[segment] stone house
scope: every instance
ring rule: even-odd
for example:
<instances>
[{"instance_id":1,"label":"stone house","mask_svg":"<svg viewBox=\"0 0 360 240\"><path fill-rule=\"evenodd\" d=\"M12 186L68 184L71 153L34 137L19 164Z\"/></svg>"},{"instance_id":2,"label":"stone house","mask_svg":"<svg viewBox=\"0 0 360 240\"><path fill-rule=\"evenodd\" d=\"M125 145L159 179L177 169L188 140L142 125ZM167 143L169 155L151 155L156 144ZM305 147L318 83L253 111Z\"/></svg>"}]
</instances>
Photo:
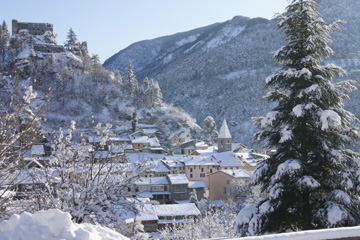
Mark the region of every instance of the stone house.
<instances>
[{"instance_id":1,"label":"stone house","mask_svg":"<svg viewBox=\"0 0 360 240\"><path fill-rule=\"evenodd\" d=\"M174 203L177 201L189 200L189 193L188 188L189 182L185 175L183 174L168 174L167 177L169 181L170 185L171 197L171 202Z\"/></svg>"}]
</instances>

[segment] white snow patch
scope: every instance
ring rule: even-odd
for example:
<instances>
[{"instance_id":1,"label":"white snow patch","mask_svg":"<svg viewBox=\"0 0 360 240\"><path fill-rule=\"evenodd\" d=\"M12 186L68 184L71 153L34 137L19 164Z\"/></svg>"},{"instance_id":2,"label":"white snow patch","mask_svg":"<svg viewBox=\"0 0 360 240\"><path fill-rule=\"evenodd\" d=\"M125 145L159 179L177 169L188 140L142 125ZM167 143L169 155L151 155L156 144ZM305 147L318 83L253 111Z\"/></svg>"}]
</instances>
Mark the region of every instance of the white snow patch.
<instances>
[{"instance_id":1,"label":"white snow patch","mask_svg":"<svg viewBox=\"0 0 360 240\"><path fill-rule=\"evenodd\" d=\"M315 179L311 176L304 176L300 179L299 179L297 183L301 189L304 188L309 188L313 189L319 187L320 187L320 183Z\"/></svg>"},{"instance_id":2,"label":"white snow patch","mask_svg":"<svg viewBox=\"0 0 360 240\"><path fill-rule=\"evenodd\" d=\"M281 130L280 134L281 132L281 138L279 142L280 143L287 142L285 141L291 140L292 136L292 130L288 127L290 126L283 126L285 127Z\"/></svg>"},{"instance_id":3,"label":"white snow patch","mask_svg":"<svg viewBox=\"0 0 360 240\"><path fill-rule=\"evenodd\" d=\"M172 59L173 55L171 52L170 54L166 56L163 60L164 65L165 64L168 64Z\"/></svg>"},{"instance_id":4,"label":"white snow patch","mask_svg":"<svg viewBox=\"0 0 360 240\"><path fill-rule=\"evenodd\" d=\"M327 210L328 214L328 219L327 219L330 224L334 226L343 219L347 217L347 213L340 209L339 205L335 203L332 203L328 208Z\"/></svg>"},{"instance_id":5,"label":"white snow patch","mask_svg":"<svg viewBox=\"0 0 360 240\"><path fill-rule=\"evenodd\" d=\"M274 185L270 190L269 195L269 199L273 200L274 199L278 198L280 195L282 191L282 188L285 186L281 183L278 183Z\"/></svg>"},{"instance_id":6,"label":"white snow patch","mask_svg":"<svg viewBox=\"0 0 360 240\"><path fill-rule=\"evenodd\" d=\"M64 239L71 240L69 239L86 240L126 240L129 239L112 230L104 227L90 224L76 224L71 221L71 215L56 209L52 209L54 210L39 211L33 214L25 212L19 215L15 214L9 219L0 223L0 239L13 239L42 240L57 240Z\"/></svg>"},{"instance_id":7,"label":"white snow patch","mask_svg":"<svg viewBox=\"0 0 360 240\"><path fill-rule=\"evenodd\" d=\"M319 112L319 113L321 124L321 129L324 131L326 131L329 127L336 128L340 126L341 124L341 117L335 112L331 110L326 110Z\"/></svg>"},{"instance_id":8,"label":"white snow patch","mask_svg":"<svg viewBox=\"0 0 360 240\"><path fill-rule=\"evenodd\" d=\"M300 117L303 116L304 112L303 111L303 104L299 104L297 105L293 108L292 112L296 117Z\"/></svg>"},{"instance_id":9,"label":"white snow patch","mask_svg":"<svg viewBox=\"0 0 360 240\"><path fill-rule=\"evenodd\" d=\"M272 177L272 183L274 183L278 181L285 175L290 175L301 169L301 165L299 161L297 160L288 160L278 166L276 174Z\"/></svg>"},{"instance_id":10,"label":"white snow patch","mask_svg":"<svg viewBox=\"0 0 360 240\"><path fill-rule=\"evenodd\" d=\"M225 27L216 37L209 41L205 47L204 46L204 50L215 48L228 42L235 37L245 30L245 26L241 27Z\"/></svg>"},{"instance_id":11,"label":"white snow patch","mask_svg":"<svg viewBox=\"0 0 360 240\"><path fill-rule=\"evenodd\" d=\"M176 42L175 45L178 47L180 47L188 43L193 42L201 35L199 34L194 34L196 35L192 35L181 40Z\"/></svg>"},{"instance_id":12,"label":"white snow patch","mask_svg":"<svg viewBox=\"0 0 360 240\"><path fill-rule=\"evenodd\" d=\"M277 115L280 112L276 111L271 111L269 112L268 112L266 116L261 120L261 127L264 128L265 128L272 125L272 122L276 119Z\"/></svg>"},{"instance_id":13,"label":"white snow patch","mask_svg":"<svg viewBox=\"0 0 360 240\"><path fill-rule=\"evenodd\" d=\"M346 193L340 190L337 190L333 191L334 198L338 201L342 203L347 204L347 205L351 203L351 199L349 195Z\"/></svg>"}]
</instances>

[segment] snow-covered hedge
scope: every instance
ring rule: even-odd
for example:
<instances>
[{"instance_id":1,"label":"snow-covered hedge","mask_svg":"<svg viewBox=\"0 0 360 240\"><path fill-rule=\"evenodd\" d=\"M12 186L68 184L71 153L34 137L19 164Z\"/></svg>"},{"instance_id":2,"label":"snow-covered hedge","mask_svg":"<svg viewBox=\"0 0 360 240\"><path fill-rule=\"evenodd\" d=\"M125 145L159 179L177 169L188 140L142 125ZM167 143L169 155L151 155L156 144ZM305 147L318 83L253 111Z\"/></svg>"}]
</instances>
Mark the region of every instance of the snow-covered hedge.
<instances>
[{"instance_id":1,"label":"snow-covered hedge","mask_svg":"<svg viewBox=\"0 0 360 240\"><path fill-rule=\"evenodd\" d=\"M19 215L15 214L8 220L0 223L0 239L17 240L23 239L30 240L55 240L60 239L75 240L73 239L82 240L126 240L129 239L112 230L99 226L88 224L76 224L71 221L71 215L56 209L53 210L39 211L33 214L25 212Z\"/></svg>"}]
</instances>

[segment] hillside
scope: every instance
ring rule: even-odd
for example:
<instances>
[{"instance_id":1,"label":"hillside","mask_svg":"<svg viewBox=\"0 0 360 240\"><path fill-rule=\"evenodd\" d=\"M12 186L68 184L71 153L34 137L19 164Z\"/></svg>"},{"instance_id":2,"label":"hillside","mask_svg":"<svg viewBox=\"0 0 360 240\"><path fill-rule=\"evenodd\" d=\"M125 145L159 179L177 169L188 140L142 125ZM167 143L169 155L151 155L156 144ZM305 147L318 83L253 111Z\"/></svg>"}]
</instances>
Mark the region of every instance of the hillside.
<instances>
[{"instance_id":1,"label":"hillside","mask_svg":"<svg viewBox=\"0 0 360 240\"><path fill-rule=\"evenodd\" d=\"M202 131L193 118L183 111L163 102L161 98L161 92L156 82L149 80L146 84L140 85L131 92L126 90L127 79L111 72L102 67L96 55L89 56L86 42L78 42L70 48L57 45L55 35L49 31L42 35L32 35L26 30L22 30L11 37L9 47L5 55L5 60L0 67L0 86L16 84L28 86L32 85L38 96L32 107L34 107L49 94L48 110L43 128L44 132L50 133L62 127L68 128L71 120L75 120L79 132L91 132L97 123L111 123L118 134L130 133L132 128L131 123L134 113L137 113L138 122L144 124L153 124L161 131L164 138L180 128L187 128L195 135ZM4 92L12 88L0 88L1 96L7 96ZM148 98L156 90L158 99ZM136 76L133 80L137 83Z\"/></svg>"},{"instance_id":2,"label":"hillside","mask_svg":"<svg viewBox=\"0 0 360 240\"><path fill-rule=\"evenodd\" d=\"M124 69L127 59L132 59L139 81L146 76L151 77L158 81L163 93L164 100L184 109L200 123L209 115L213 116L219 126L224 117L228 120L230 129L235 140L251 146L251 136L256 130L251 121L251 117L264 115L270 108L269 103L264 103L260 99L264 94L262 88L265 78L279 68L274 62L270 52L278 49L284 44L282 34L278 32L273 21L260 18L251 19L239 16L223 23L219 23L187 32L136 43L121 51L105 61L104 65L108 70ZM348 72L350 78L358 79L359 73L358 68L360 64L359 58L360 42L359 20L360 3L349 0L340 1L332 0L322 0L320 4L324 19L329 22L336 19L343 19L349 23L341 25L342 31L334 35L332 47L336 53L331 61L345 68ZM347 104L349 110L360 116L360 111L356 107L356 103L360 98L359 92L352 95L352 101Z\"/></svg>"}]
</instances>

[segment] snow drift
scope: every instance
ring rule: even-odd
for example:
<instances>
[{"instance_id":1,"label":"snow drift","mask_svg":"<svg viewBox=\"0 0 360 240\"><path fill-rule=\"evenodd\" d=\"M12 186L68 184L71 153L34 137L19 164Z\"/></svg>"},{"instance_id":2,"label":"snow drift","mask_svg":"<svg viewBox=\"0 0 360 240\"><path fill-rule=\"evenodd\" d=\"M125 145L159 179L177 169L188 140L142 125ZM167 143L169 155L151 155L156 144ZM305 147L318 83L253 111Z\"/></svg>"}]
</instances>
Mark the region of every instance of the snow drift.
<instances>
[{"instance_id":1,"label":"snow drift","mask_svg":"<svg viewBox=\"0 0 360 240\"><path fill-rule=\"evenodd\" d=\"M49 240L64 239L71 240L69 239L86 240L126 240L129 239L112 230L103 227L90 224L76 224L71 221L71 215L56 209L52 209L54 210L39 211L33 214L25 212L19 215L15 214L8 220L0 223L0 239L17 240L25 239L28 240Z\"/></svg>"}]
</instances>

